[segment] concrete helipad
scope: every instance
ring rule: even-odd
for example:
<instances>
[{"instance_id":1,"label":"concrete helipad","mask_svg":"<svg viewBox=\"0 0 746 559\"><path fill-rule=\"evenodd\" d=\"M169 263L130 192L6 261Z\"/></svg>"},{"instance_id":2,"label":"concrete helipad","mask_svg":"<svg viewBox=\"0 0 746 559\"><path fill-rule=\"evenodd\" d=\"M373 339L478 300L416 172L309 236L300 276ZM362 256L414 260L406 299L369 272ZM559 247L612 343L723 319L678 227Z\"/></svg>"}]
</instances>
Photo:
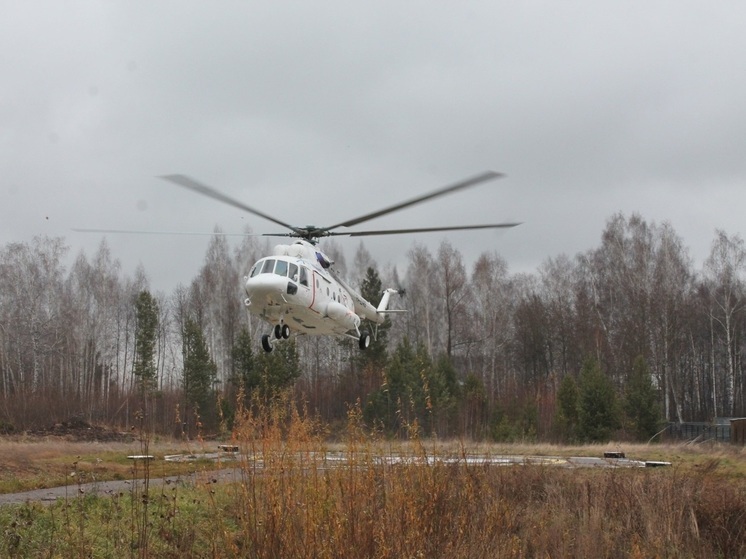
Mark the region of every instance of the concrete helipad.
<instances>
[{"instance_id":1,"label":"concrete helipad","mask_svg":"<svg viewBox=\"0 0 746 559\"><path fill-rule=\"evenodd\" d=\"M475 455L457 456L389 455L383 456L355 455L345 452L324 452L311 457L315 464L323 468L342 468L351 460L358 466L367 463L380 466L411 465L461 464L472 466L518 467L523 466L539 466L573 468L644 468L670 466L670 462L633 460L626 458L592 457L529 456L517 455ZM143 482L139 480L107 481L80 484L70 484L66 486L0 495L0 505L31 502L52 503L59 499L72 499L85 495L113 496L126 492L144 490ZM173 484L184 483L190 485L197 484L200 480L212 483L238 481L245 481L246 471L239 467L231 466L223 469L196 473L188 475L153 479L149 480L149 491L153 493ZM250 465L251 474L262 474L263 462L260 456L243 455L239 452L222 452L214 453L170 455L163 458L169 461L189 462L201 460L227 462L241 461ZM307 454L304 461L309 462Z\"/></svg>"}]
</instances>

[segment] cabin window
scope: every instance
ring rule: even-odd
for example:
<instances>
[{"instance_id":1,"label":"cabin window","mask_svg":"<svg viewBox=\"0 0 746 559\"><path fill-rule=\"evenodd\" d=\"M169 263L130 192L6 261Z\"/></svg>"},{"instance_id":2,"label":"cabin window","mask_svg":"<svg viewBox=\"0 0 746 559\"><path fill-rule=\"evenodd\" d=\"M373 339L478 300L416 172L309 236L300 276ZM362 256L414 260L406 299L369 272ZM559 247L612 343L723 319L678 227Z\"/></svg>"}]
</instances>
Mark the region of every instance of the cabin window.
<instances>
[{"instance_id":1,"label":"cabin window","mask_svg":"<svg viewBox=\"0 0 746 559\"><path fill-rule=\"evenodd\" d=\"M277 275L286 277L288 272L288 262L282 260L278 260L276 264L274 273Z\"/></svg>"},{"instance_id":2,"label":"cabin window","mask_svg":"<svg viewBox=\"0 0 746 559\"><path fill-rule=\"evenodd\" d=\"M271 259L269 259L264 262L261 273L272 273L275 265L275 260Z\"/></svg>"}]
</instances>

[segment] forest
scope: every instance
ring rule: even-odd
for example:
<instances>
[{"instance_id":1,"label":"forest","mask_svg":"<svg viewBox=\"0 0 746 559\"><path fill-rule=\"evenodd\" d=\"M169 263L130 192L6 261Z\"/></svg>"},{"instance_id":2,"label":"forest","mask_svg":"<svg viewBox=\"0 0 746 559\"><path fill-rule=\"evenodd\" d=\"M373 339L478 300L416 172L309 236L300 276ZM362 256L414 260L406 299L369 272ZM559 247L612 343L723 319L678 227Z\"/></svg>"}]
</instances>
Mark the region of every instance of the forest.
<instances>
[{"instance_id":1,"label":"forest","mask_svg":"<svg viewBox=\"0 0 746 559\"><path fill-rule=\"evenodd\" d=\"M290 393L295 402L329 426L330 434L343 427L350 412L359 409L369 427L390 436L425 435L493 440L597 441L621 438L646 441L661 434L668 422L702 421L746 415L743 356L746 349L746 248L741 237L716 230L707 260L696 270L685 245L669 224L650 223L638 214L609 217L596 248L573 256L548 257L534 274L510 274L506 261L497 252L485 252L468 268L458 248L443 239L435 253L414 241L407 250L405 267L379 266L361 242L349 260L336 242L322 243L339 273L375 304L383 287L396 286L406 291L394 304L407 312L388 319L370 348L362 353L353 340L300 336L265 355L258 342L268 325L247 317L241 280L255 261L272 249L268 243L249 235L233 248L219 231L212 239L197 277L169 293L152 292L144 268L127 276L104 240L93 255L81 253L71 260L65 238L36 237L32 242L10 243L0 247L0 432L21 432L77 419L125 430L144 422L148 429L171 436L228 433L236 408Z\"/></svg>"}]
</instances>

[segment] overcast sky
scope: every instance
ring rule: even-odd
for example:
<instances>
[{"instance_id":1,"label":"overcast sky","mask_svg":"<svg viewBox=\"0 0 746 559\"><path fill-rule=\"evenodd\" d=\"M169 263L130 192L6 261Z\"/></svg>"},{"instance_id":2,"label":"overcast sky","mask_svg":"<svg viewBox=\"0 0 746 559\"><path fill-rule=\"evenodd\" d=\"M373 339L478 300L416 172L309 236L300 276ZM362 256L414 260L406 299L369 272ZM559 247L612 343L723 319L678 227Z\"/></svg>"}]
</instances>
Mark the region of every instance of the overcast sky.
<instances>
[{"instance_id":1,"label":"overcast sky","mask_svg":"<svg viewBox=\"0 0 746 559\"><path fill-rule=\"evenodd\" d=\"M76 227L209 232L218 224L225 232L275 232L275 225L157 179L158 175L183 172L279 219L298 225L332 225L487 170L503 171L508 177L364 224L364 229L517 221L524 224L508 231L449 234L448 240L469 259L493 249L505 258L512 272L534 272L548 257L576 254L598 246L605 223L615 212L639 213L650 222L670 222L699 268L718 229L743 236L746 201L746 3L669 1L581 2L530 1L388 2L18 1L0 0L0 245L44 235L64 236L74 255L94 253L102 236L71 232ZM106 236L127 274L142 262L155 289L169 292L179 283L189 284L202 264L208 237ZM428 243L435 251L444 233L364 241L380 264L402 262L414 242ZM350 262L360 240L340 240Z\"/></svg>"}]
</instances>

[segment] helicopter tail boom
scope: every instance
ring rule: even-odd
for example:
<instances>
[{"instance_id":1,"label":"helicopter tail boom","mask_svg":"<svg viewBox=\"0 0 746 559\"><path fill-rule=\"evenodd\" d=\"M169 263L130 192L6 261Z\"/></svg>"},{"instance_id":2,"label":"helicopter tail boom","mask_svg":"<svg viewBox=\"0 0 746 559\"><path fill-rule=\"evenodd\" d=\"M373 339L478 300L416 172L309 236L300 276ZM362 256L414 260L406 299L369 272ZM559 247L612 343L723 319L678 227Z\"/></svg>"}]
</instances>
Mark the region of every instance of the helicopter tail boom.
<instances>
[{"instance_id":1,"label":"helicopter tail boom","mask_svg":"<svg viewBox=\"0 0 746 559\"><path fill-rule=\"evenodd\" d=\"M393 288L388 288L383 292L383 296L376 310L378 313L382 313L388 310L388 306L391 295L399 292Z\"/></svg>"},{"instance_id":2,"label":"helicopter tail boom","mask_svg":"<svg viewBox=\"0 0 746 559\"><path fill-rule=\"evenodd\" d=\"M390 288L384 290L382 298L377 307L374 306L360 297L362 303L360 310L356 303L356 311L358 310L362 311L360 314L365 318L376 324L381 324L384 322L386 314L391 314L406 311L388 309L391 295L399 293L396 289Z\"/></svg>"}]
</instances>

